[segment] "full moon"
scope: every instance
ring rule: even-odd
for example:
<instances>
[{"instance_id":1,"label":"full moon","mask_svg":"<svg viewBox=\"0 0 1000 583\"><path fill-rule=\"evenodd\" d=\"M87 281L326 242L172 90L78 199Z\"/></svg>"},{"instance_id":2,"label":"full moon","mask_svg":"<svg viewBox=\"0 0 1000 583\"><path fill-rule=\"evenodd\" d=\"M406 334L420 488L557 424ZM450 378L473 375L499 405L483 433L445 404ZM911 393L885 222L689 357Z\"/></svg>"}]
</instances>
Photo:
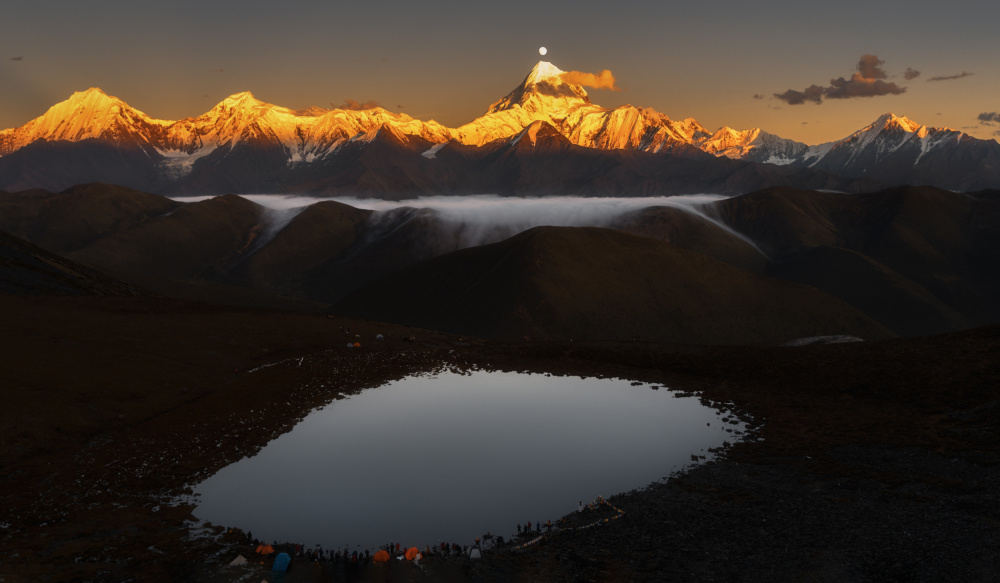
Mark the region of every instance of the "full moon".
<instances>
[{"instance_id":1,"label":"full moon","mask_svg":"<svg viewBox=\"0 0 1000 583\"><path fill-rule=\"evenodd\" d=\"M541 55L545 55L547 52L546 46L545 48L544 46L539 48L539 54Z\"/></svg>"}]
</instances>

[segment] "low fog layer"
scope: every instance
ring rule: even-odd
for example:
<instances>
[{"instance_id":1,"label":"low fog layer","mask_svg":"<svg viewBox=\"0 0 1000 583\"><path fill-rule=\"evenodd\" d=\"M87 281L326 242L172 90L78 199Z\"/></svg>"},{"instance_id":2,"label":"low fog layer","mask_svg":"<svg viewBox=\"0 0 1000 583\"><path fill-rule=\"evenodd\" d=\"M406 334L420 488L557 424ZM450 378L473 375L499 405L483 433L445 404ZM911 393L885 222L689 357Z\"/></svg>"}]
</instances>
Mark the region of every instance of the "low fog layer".
<instances>
[{"instance_id":1,"label":"low fog layer","mask_svg":"<svg viewBox=\"0 0 1000 583\"><path fill-rule=\"evenodd\" d=\"M722 195L699 194L678 196L621 198L617 197L579 197L559 196L540 198L517 198L492 195L425 197L403 201L393 201L344 197L336 198L323 198L289 195L242 195L243 197L268 209L267 227L258 245L266 243L304 209L310 205L327 200L333 200L357 208L375 211L372 220L378 223L388 218L387 213L401 209L426 209L432 212L442 221L452 225L463 246L474 246L496 242L537 226L587 226L608 227L624 213L651 207L673 207L692 213L745 240L751 242L706 212L706 205L728 197ZM178 202L198 202L212 197L175 197Z\"/></svg>"}]
</instances>

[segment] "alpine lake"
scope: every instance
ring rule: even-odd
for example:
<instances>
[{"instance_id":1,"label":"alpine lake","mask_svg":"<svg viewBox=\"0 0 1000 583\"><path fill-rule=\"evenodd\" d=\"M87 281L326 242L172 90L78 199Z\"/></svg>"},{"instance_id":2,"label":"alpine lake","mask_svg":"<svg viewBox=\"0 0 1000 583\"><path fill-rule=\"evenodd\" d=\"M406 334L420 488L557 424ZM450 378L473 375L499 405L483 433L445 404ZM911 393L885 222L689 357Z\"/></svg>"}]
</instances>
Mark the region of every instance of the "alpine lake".
<instances>
[{"instance_id":1,"label":"alpine lake","mask_svg":"<svg viewBox=\"0 0 1000 583\"><path fill-rule=\"evenodd\" d=\"M711 451L738 440L746 425L724 404L704 404L694 395L671 392L664 387L620 379L567 377L477 370L465 374L449 371L409 377L332 402L308 415L289 432L273 440L255 455L229 465L195 487L196 517L202 521L238 527L265 542L295 542L307 548L374 550L389 542L422 547L443 542L467 545L486 533L511 537L521 523L553 521L598 498L647 486L698 461L713 458Z\"/></svg>"}]
</instances>

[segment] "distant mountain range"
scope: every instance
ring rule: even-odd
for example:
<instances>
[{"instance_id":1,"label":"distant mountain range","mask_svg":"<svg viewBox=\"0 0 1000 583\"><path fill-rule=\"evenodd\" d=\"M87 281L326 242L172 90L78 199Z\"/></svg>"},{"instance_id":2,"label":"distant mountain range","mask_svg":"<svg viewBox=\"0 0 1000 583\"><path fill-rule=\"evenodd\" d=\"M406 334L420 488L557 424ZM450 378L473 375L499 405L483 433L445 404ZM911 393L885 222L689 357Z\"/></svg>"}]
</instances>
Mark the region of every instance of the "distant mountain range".
<instances>
[{"instance_id":1,"label":"distant mountain range","mask_svg":"<svg viewBox=\"0 0 1000 583\"><path fill-rule=\"evenodd\" d=\"M932 128L889 113L843 140L812 146L779 137L756 128L740 132L726 126L712 133L693 119L677 121L651 109L626 105L609 110L592 103L583 87L565 82L563 72L549 62L539 62L518 86L471 122L455 129L378 108L358 110L312 108L293 110L259 101L248 92L232 95L201 116L177 121L157 120L96 88L77 93L21 127L0 131L0 189L11 191L38 188L61 190L80 183L101 181L163 194L299 193L407 198L418 195L488 193L511 195L572 194L626 196L704 192L736 194L776 185L857 192L904 184L929 185L951 190L970 191L1000 187L1000 144L946 128Z\"/></svg>"}]
</instances>

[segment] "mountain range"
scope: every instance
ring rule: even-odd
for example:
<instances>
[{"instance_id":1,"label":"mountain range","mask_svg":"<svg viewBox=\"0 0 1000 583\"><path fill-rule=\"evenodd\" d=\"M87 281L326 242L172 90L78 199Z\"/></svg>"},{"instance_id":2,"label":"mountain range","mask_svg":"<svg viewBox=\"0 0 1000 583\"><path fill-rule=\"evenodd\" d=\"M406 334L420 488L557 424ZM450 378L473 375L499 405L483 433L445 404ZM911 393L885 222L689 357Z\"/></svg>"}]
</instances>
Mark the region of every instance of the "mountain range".
<instances>
[{"instance_id":1,"label":"mountain range","mask_svg":"<svg viewBox=\"0 0 1000 583\"><path fill-rule=\"evenodd\" d=\"M36 190L0 194L0 233L8 233L0 247L0 293L82 289L97 295L155 293L163 296L244 306L331 311L348 316L483 337L511 339L641 339L700 344L780 343L807 336L850 334L869 339L954 331L1000 320L1000 191L956 193L929 187L897 187L867 194L832 193L776 187L702 204L696 209L654 203L606 217L601 227L538 227L513 235L504 229L471 242L464 236L470 227L434 209L405 207L373 212L326 199L293 211L279 211L231 194L190 203L116 186L89 183L57 193Z\"/></svg>"},{"instance_id":2,"label":"mountain range","mask_svg":"<svg viewBox=\"0 0 1000 583\"><path fill-rule=\"evenodd\" d=\"M231 95L202 116L175 121L155 119L96 88L77 93L21 127L0 131L0 189L13 191L40 188L58 192L79 183L105 182L162 194L295 193L363 196L396 199L432 194L495 193L505 195L570 194L624 196L702 192L738 194L772 186L860 192L901 184L928 185L955 191L972 191L1000 187L1000 145L994 140L980 140L957 130L929 127L889 113L842 140L813 146L775 136L758 128L742 131L724 127L712 132L693 119L675 120L652 109L625 105L611 109L593 104L583 87L564 81L564 72L543 60L509 94L489 106L483 116L454 129L379 108L357 110L312 108L293 110L259 101L248 92Z\"/></svg>"}]
</instances>

